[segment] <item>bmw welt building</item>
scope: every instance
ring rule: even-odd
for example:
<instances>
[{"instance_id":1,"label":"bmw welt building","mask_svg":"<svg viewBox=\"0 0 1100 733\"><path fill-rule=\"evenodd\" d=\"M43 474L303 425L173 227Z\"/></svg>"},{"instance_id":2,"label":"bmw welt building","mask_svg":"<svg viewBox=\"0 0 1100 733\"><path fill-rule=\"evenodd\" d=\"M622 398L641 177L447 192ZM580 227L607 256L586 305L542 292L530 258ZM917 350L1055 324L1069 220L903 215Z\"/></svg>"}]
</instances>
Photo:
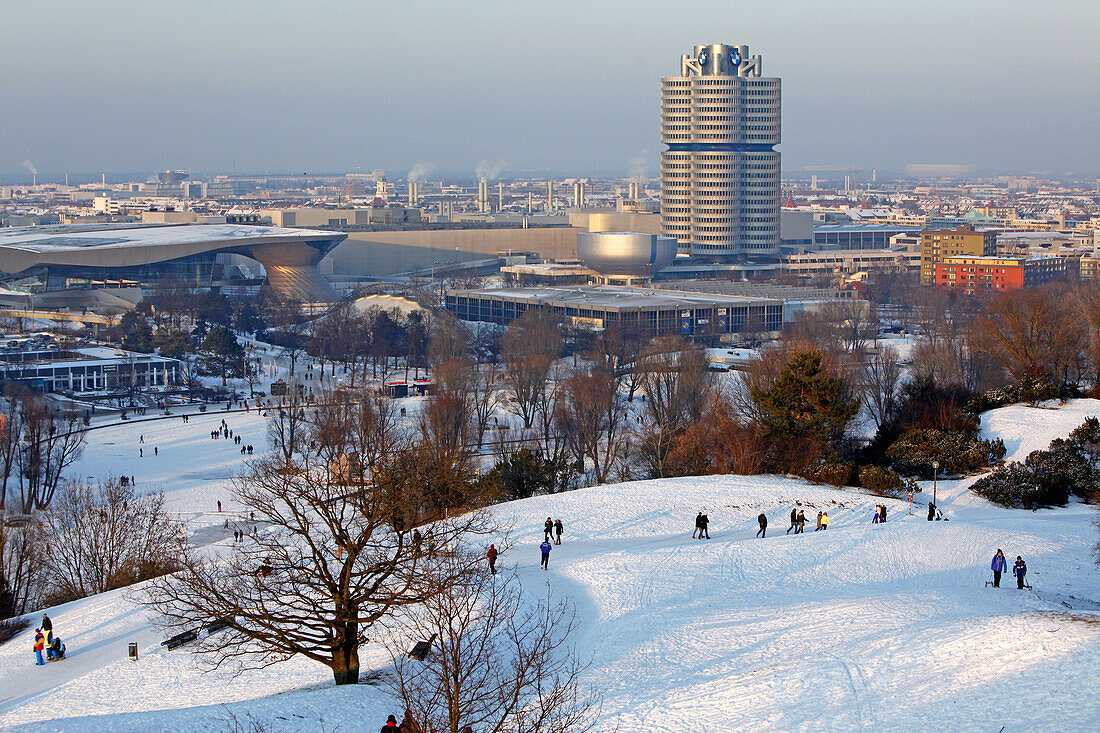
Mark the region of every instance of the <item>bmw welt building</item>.
<instances>
[{"instance_id":1,"label":"bmw welt building","mask_svg":"<svg viewBox=\"0 0 1100 733\"><path fill-rule=\"evenodd\" d=\"M303 303L332 302L337 294L316 268L321 259L347 236L339 232L230 224L91 224L32 227L0 228L0 273L15 277L36 277L50 289L64 288L70 280L128 280L148 287L171 273L189 287L205 287L219 280L219 254L242 255L263 264L269 284L280 297Z\"/></svg>"}]
</instances>

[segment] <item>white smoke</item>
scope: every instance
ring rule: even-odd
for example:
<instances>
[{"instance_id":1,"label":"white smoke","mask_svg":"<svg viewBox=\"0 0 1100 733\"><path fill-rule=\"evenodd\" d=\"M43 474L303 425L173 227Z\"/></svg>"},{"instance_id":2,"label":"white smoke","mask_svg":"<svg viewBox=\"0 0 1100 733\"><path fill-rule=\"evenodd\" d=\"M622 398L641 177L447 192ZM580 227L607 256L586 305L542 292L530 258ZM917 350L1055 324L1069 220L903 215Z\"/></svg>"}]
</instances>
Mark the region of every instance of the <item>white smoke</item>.
<instances>
[{"instance_id":1,"label":"white smoke","mask_svg":"<svg viewBox=\"0 0 1100 733\"><path fill-rule=\"evenodd\" d=\"M476 177L479 179L484 178L491 181L499 177L506 165L505 161L498 159L493 160L483 159L477 163L476 172Z\"/></svg>"},{"instance_id":2,"label":"white smoke","mask_svg":"<svg viewBox=\"0 0 1100 733\"><path fill-rule=\"evenodd\" d=\"M34 175L38 175L38 170L29 159L25 159L21 165Z\"/></svg>"},{"instance_id":3,"label":"white smoke","mask_svg":"<svg viewBox=\"0 0 1100 733\"><path fill-rule=\"evenodd\" d=\"M411 168L407 175L407 181L410 183L417 182L429 174L433 169L431 164L419 161Z\"/></svg>"},{"instance_id":4,"label":"white smoke","mask_svg":"<svg viewBox=\"0 0 1100 733\"><path fill-rule=\"evenodd\" d=\"M645 177L647 171L650 154L650 148L643 148L637 155L629 159L628 163L630 172L630 177L636 179L641 179Z\"/></svg>"}]
</instances>

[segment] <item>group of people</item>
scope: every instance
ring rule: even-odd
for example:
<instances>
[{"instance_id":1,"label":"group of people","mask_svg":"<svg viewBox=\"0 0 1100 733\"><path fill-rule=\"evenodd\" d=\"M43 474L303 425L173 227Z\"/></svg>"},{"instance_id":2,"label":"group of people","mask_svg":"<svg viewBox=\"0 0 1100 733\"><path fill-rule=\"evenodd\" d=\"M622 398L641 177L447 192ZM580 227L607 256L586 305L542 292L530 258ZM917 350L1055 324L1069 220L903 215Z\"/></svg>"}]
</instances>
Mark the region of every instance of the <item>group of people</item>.
<instances>
[{"instance_id":1,"label":"group of people","mask_svg":"<svg viewBox=\"0 0 1100 733\"><path fill-rule=\"evenodd\" d=\"M872 523L886 523L887 511L886 505L881 505L876 505L875 511L872 518Z\"/></svg>"},{"instance_id":2,"label":"group of people","mask_svg":"<svg viewBox=\"0 0 1100 733\"><path fill-rule=\"evenodd\" d=\"M807 520L804 510L796 508L793 508L791 512L791 524L786 533L788 534L793 530L795 534L804 533ZM827 530L830 522L827 511L819 511L817 514L815 531Z\"/></svg>"},{"instance_id":3,"label":"group of people","mask_svg":"<svg viewBox=\"0 0 1100 733\"><path fill-rule=\"evenodd\" d=\"M991 562L991 569L993 573L993 587L999 588L1001 576L1007 569L1007 562L1002 550L998 548ZM1027 572L1027 566L1022 556L1018 556L1012 568L1012 573L1016 577L1018 589L1031 588L1026 584L1025 579Z\"/></svg>"},{"instance_id":4,"label":"group of people","mask_svg":"<svg viewBox=\"0 0 1100 733\"><path fill-rule=\"evenodd\" d=\"M52 622L47 614L43 614L40 627L36 628L33 648L36 658L36 665L40 666L48 662L64 659L65 653L65 646L59 636L53 635Z\"/></svg>"},{"instance_id":5,"label":"group of people","mask_svg":"<svg viewBox=\"0 0 1100 733\"><path fill-rule=\"evenodd\" d=\"M380 733L420 733L420 727L410 720L410 716L407 712L399 726L394 715L388 715L387 721L380 730ZM460 729L460 733L473 733L472 727L468 725Z\"/></svg>"},{"instance_id":6,"label":"group of people","mask_svg":"<svg viewBox=\"0 0 1100 733\"><path fill-rule=\"evenodd\" d=\"M701 510L695 519L695 529L692 536L694 538L698 537L700 539L710 539L709 530L709 516Z\"/></svg>"},{"instance_id":7,"label":"group of people","mask_svg":"<svg viewBox=\"0 0 1100 733\"><path fill-rule=\"evenodd\" d=\"M551 541L555 544L560 545L563 532L563 524L560 519L552 520L551 517L547 517L544 526L544 541Z\"/></svg>"}]
</instances>

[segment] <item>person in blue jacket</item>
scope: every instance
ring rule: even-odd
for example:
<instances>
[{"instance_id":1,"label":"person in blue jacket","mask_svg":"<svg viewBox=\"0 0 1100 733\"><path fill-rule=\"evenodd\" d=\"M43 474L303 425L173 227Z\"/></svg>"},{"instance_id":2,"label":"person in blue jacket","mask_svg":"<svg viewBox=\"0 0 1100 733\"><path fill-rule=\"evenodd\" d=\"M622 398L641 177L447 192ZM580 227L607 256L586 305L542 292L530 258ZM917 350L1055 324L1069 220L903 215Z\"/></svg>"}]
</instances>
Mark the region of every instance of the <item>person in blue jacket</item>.
<instances>
[{"instance_id":1,"label":"person in blue jacket","mask_svg":"<svg viewBox=\"0 0 1100 733\"><path fill-rule=\"evenodd\" d=\"M1002 550L998 549L993 558L991 564L991 569L993 572L993 587L999 588L1001 574L1007 570L1007 563Z\"/></svg>"},{"instance_id":2,"label":"person in blue jacket","mask_svg":"<svg viewBox=\"0 0 1100 733\"><path fill-rule=\"evenodd\" d=\"M1018 589L1023 589L1025 584L1025 578L1027 571L1027 567L1021 556L1018 556L1013 568L1013 574L1016 576Z\"/></svg>"},{"instance_id":3,"label":"person in blue jacket","mask_svg":"<svg viewBox=\"0 0 1100 733\"><path fill-rule=\"evenodd\" d=\"M544 540L539 546L541 553L541 568L545 570L548 569L548 562L552 546L548 540Z\"/></svg>"}]
</instances>

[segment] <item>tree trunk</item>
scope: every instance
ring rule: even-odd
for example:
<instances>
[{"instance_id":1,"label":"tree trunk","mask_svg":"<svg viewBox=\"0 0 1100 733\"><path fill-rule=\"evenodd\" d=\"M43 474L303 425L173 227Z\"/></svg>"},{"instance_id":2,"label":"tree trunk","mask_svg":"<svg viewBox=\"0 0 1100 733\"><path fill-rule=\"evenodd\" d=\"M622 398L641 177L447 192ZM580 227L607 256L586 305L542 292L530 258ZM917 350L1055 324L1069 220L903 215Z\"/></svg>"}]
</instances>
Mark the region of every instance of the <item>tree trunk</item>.
<instances>
[{"instance_id":1,"label":"tree trunk","mask_svg":"<svg viewBox=\"0 0 1100 733\"><path fill-rule=\"evenodd\" d=\"M359 678L359 666L357 636L357 625L353 623L345 623L342 632L342 638L333 652L331 667L336 685L358 684Z\"/></svg>"}]
</instances>

